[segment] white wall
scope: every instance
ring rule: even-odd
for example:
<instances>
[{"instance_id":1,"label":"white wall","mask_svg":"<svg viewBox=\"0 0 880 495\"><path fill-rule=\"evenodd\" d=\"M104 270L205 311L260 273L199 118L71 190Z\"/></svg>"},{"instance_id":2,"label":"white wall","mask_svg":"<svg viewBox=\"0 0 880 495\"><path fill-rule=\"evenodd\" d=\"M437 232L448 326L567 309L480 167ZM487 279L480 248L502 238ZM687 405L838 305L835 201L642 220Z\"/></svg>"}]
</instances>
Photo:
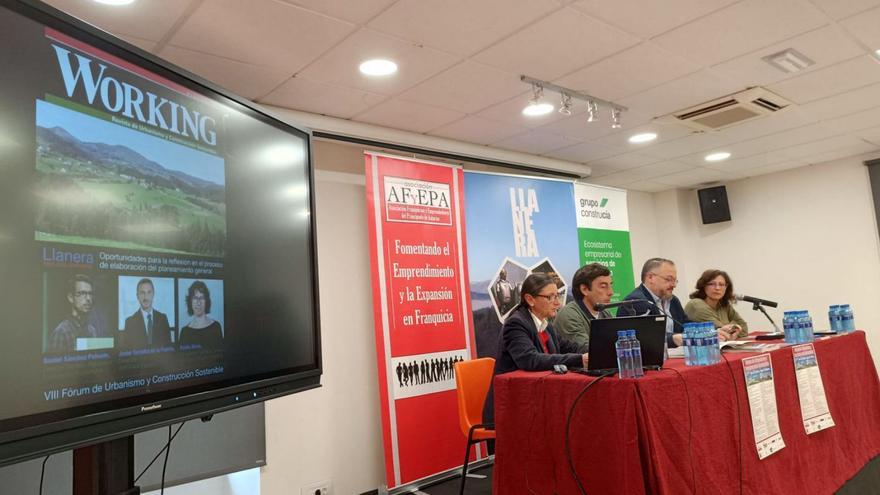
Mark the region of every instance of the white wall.
<instances>
[{"instance_id":1,"label":"white wall","mask_svg":"<svg viewBox=\"0 0 880 495\"><path fill-rule=\"evenodd\" d=\"M321 388L270 401L266 404L267 464L261 472L262 495L298 495L302 487L316 482L331 481L334 495L357 494L377 488L384 480L384 469L376 365L365 192L363 171L358 175L330 170L363 162L362 152L352 147L338 146L316 147L316 209L323 374Z\"/></svg>"},{"instance_id":2,"label":"white wall","mask_svg":"<svg viewBox=\"0 0 880 495\"><path fill-rule=\"evenodd\" d=\"M652 202L634 195L629 205L636 271L648 256L664 256L676 261L681 282L675 293L685 302L703 269L718 268L729 271L737 291L780 302L780 307L770 312L780 326L782 310L807 309L819 327L827 327L827 312L829 304L848 303L853 306L858 327L867 330L869 343L876 362L880 362L880 249L867 169L862 163L877 155L865 155L756 177L726 184L733 221L705 226L701 223L696 191L669 191L652 195ZM751 310L751 306L740 303L737 308L753 329L766 329L769 324L761 314Z\"/></svg>"}]
</instances>

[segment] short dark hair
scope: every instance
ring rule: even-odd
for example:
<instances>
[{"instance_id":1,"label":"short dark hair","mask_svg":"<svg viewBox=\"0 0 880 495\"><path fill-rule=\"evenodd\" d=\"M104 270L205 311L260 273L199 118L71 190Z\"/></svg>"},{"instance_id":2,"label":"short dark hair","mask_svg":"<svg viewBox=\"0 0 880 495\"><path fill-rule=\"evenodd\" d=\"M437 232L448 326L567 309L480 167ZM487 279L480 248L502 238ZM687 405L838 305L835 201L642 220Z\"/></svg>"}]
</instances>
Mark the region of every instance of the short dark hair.
<instances>
[{"instance_id":1,"label":"short dark hair","mask_svg":"<svg viewBox=\"0 0 880 495\"><path fill-rule=\"evenodd\" d=\"M202 293L205 299L205 312L206 314L210 313L211 305L210 291L204 282L197 280L190 285L188 289L186 299L187 311L190 316L193 316L192 300L195 295L195 292L198 291Z\"/></svg>"},{"instance_id":2,"label":"short dark hair","mask_svg":"<svg viewBox=\"0 0 880 495\"><path fill-rule=\"evenodd\" d=\"M81 274L77 274L70 278L67 282L68 295L75 295L76 291L76 283L81 282L88 283L94 290L94 283L90 277L86 275Z\"/></svg>"},{"instance_id":3,"label":"short dark hair","mask_svg":"<svg viewBox=\"0 0 880 495\"><path fill-rule=\"evenodd\" d=\"M147 278L143 278L138 281L138 282L136 286L136 291L138 291L141 285L148 284L149 284L155 292L155 288L153 283L151 279Z\"/></svg>"},{"instance_id":4,"label":"short dark hair","mask_svg":"<svg viewBox=\"0 0 880 495\"><path fill-rule=\"evenodd\" d=\"M648 273L659 267L663 264L668 263L672 265L676 265L673 261L665 258L656 257L648 259L644 264L641 273L641 281L644 282L646 278Z\"/></svg>"},{"instance_id":5,"label":"short dark hair","mask_svg":"<svg viewBox=\"0 0 880 495\"><path fill-rule=\"evenodd\" d=\"M559 277L543 273L532 273L524 280L521 286L520 301L520 306L527 306L525 295L530 295L534 297L537 297L542 289L549 284L555 284Z\"/></svg>"},{"instance_id":6,"label":"short dark hair","mask_svg":"<svg viewBox=\"0 0 880 495\"><path fill-rule=\"evenodd\" d=\"M725 292L719 303L722 306L728 306L734 298L734 290L732 282L728 274L724 271L717 269L709 269L704 271L696 283L696 290L689 295L690 299L706 299L707 295L705 291L706 285L719 276L723 277L727 283L727 287Z\"/></svg>"},{"instance_id":7,"label":"short dark hair","mask_svg":"<svg viewBox=\"0 0 880 495\"><path fill-rule=\"evenodd\" d=\"M585 284L589 289L592 289L592 283L597 278L611 275L611 271L606 266L599 263L590 263L578 269L573 276L572 285L572 293L582 295L580 287Z\"/></svg>"}]
</instances>

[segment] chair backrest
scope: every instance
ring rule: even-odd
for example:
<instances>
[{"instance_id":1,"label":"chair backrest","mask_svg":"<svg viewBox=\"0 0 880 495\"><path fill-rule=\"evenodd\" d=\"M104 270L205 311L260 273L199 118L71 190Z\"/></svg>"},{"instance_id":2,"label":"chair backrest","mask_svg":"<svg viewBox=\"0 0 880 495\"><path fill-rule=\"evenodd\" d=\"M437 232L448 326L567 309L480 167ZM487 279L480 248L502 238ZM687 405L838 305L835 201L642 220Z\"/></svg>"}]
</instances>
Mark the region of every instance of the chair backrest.
<instances>
[{"instance_id":1,"label":"chair backrest","mask_svg":"<svg viewBox=\"0 0 880 495\"><path fill-rule=\"evenodd\" d=\"M455 372L460 426L464 435L467 436L471 427L482 422L482 413L487 394L492 382L495 359L491 358L481 358L473 360L455 362Z\"/></svg>"}]
</instances>

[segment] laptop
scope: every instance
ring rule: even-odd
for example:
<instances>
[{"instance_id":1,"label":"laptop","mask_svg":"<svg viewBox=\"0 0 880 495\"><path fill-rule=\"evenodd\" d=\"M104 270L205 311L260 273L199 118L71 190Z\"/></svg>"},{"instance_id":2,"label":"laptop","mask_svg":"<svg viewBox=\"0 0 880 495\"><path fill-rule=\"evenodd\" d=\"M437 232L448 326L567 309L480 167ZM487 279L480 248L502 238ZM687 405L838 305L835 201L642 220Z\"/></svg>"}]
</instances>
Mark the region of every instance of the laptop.
<instances>
[{"instance_id":1,"label":"laptop","mask_svg":"<svg viewBox=\"0 0 880 495\"><path fill-rule=\"evenodd\" d=\"M660 315L647 315L631 317L621 317L605 319L595 319L590 322L590 333L588 370L593 371L617 370L617 357L614 345L617 339L617 331L622 330L634 330L641 346L642 362L644 368L658 369L663 366L666 340L666 316Z\"/></svg>"}]
</instances>

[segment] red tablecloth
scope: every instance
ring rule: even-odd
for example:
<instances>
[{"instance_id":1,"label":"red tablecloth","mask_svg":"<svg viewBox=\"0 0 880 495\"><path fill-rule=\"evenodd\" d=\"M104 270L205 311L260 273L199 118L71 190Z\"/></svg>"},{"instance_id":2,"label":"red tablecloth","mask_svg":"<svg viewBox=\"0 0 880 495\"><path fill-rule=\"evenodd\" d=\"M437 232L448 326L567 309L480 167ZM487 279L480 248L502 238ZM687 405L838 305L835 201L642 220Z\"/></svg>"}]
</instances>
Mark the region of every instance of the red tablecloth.
<instances>
[{"instance_id":1,"label":"red tablecloth","mask_svg":"<svg viewBox=\"0 0 880 495\"><path fill-rule=\"evenodd\" d=\"M668 360L667 366L676 370L650 372L640 380L621 380L612 375L591 387L577 405L573 416L570 440L573 465L588 494L631 494L738 493L753 494L784 493L833 493L880 451L880 382L862 331L814 342L834 427L807 436L802 423L791 349L787 347L771 352L779 420L785 448L760 461L757 457L741 361L749 353L726 353L730 366L724 362L706 367L685 367L681 359ZM513 372L495 378L496 459L493 476L495 494L578 494L565 453L565 418L576 396L593 378L573 373L565 374Z\"/></svg>"}]
</instances>

